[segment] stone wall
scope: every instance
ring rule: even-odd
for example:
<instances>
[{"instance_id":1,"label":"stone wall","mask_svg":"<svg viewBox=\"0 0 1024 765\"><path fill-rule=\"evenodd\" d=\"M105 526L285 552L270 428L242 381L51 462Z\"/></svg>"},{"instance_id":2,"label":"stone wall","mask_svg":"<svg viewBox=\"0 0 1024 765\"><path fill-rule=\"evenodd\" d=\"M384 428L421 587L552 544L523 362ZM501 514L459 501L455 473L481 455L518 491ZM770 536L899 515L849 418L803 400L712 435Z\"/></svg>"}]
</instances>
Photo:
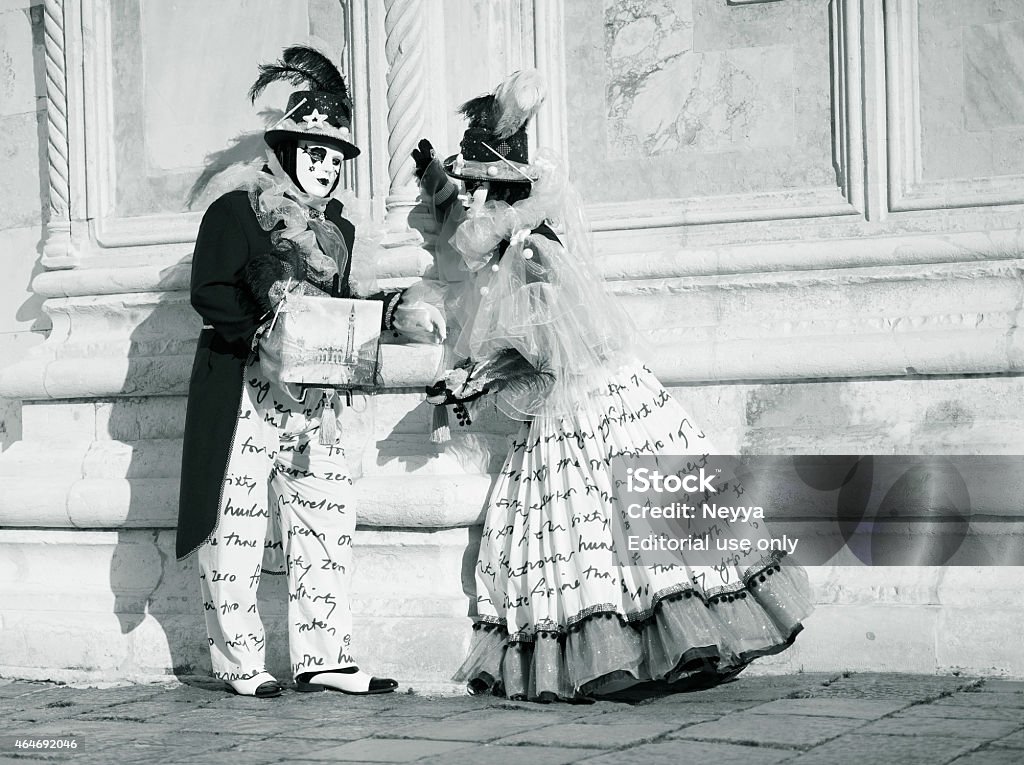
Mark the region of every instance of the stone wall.
<instances>
[{"instance_id":1,"label":"stone wall","mask_svg":"<svg viewBox=\"0 0 1024 765\"><path fill-rule=\"evenodd\" d=\"M0 129L7 138L2 153L4 170L0 183L0 196L4 201L4 214L0 220L0 268L5 275L0 291L0 302L4 307L0 320L0 365L15 359L41 340L48 323L40 310L42 300L30 290L30 281L39 270L38 255L42 247L43 227L49 207L45 176L46 109L43 58L43 11L41 0L0 2ZM16 400L0 399L0 449L4 449L21 437L21 404Z\"/></svg>"},{"instance_id":2,"label":"stone wall","mask_svg":"<svg viewBox=\"0 0 1024 765\"><path fill-rule=\"evenodd\" d=\"M725 448L745 453L1020 454L1021 250L1023 95L1012 85L1024 0L864 3L847 0L653 0L649 2L426 0L281 2L274 26L243 17L243 4L188 0L169 5L123 0L45 1L29 13L17 7L1 15L12 49L25 50L16 72L37 71L33 92L49 105L33 177L43 201L0 257L10 259L21 301L41 308L53 327L46 342L4 364L0 394L23 403L21 438L0 456L0 674L99 681L208 671L195 571L172 555L185 385L199 324L186 295L191 249L203 202L187 206L208 166L222 169L254 155L263 123L243 97L257 64L296 39L311 38L341 60L355 95L355 141L365 149L346 179L362 200L362 213L385 226L383 286L409 284L429 263L433 235L416 200L407 151L425 134L441 149L457 146L462 128L452 109L522 65L543 69L552 91L533 129L535 142L565 155L585 197L603 273L650 337L654 369ZM356 607L360 655L368 666L423 687L443 687L468 643L471 571L484 498L511 427L490 410L441 450L426 443L428 409L418 392L439 362L436 348L390 344L383 349L386 389L366 402L362 465ZM811 569L819 608L793 650L759 665L762 670L903 669L1024 676L1024 664L1009 639L1024 613L1015 567L867 569L839 564ZM264 582L272 668L285 665L281 582ZM256 109L280 108L288 91L271 89ZM1011 534L1020 508L1000 508ZM198 25L200 8L220 23Z\"/></svg>"}]
</instances>

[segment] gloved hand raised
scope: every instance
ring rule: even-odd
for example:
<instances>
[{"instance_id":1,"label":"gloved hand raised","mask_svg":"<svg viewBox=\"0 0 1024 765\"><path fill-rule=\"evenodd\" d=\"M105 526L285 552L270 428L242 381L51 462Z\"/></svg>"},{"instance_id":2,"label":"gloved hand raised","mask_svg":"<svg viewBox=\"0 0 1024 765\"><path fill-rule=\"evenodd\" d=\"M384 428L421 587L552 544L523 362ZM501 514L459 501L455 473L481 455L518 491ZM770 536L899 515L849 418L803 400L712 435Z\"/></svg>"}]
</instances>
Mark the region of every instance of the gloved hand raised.
<instances>
[{"instance_id":1,"label":"gloved hand raised","mask_svg":"<svg viewBox=\"0 0 1024 765\"><path fill-rule=\"evenodd\" d=\"M435 156L435 153L430 141L424 138L419 141L416 149L412 150L411 155L416 165L415 174L418 179L422 178L428 166Z\"/></svg>"},{"instance_id":2,"label":"gloved hand raised","mask_svg":"<svg viewBox=\"0 0 1024 765\"><path fill-rule=\"evenodd\" d=\"M422 187L427 194L434 195L441 191L449 182L448 178L436 156L435 152L429 140L424 138L419 141L417 148L410 153L416 165L415 174L420 181Z\"/></svg>"}]
</instances>

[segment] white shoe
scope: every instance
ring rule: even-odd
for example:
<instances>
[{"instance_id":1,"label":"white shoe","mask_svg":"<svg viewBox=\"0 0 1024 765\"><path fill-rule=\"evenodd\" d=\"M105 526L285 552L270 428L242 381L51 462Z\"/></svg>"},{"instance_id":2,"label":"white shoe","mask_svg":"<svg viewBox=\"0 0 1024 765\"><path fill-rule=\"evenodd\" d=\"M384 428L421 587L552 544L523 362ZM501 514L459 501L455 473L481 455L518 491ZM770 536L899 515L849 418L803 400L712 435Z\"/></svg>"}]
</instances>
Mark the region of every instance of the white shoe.
<instances>
[{"instance_id":1,"label":"white shoe","mask_svg":"<svg viewBox=\"0 0 1024 765\"><path fill-rule=\"evenodd\" d=\"M376 678L356 668L350 668L356 670L349 672L338 670L315 673L303 673L296 677L296 687L299 692L313 692L331 690L353 695L367 695L393 692L398 686L397 681L387 678Z\"/></svg>"},{"instance_id":2,"label":"white shoe","mask_svg":"<svg viewBox=\"0 0 1024 765\"><path fill-rule=\"evenodd\" d=\"M283 687L270 673L263 671L250 678L230 680L224 680L232 691L237 695L261 698L269 698L280 696L283 691Z\"/></svg>"}]
</instances>

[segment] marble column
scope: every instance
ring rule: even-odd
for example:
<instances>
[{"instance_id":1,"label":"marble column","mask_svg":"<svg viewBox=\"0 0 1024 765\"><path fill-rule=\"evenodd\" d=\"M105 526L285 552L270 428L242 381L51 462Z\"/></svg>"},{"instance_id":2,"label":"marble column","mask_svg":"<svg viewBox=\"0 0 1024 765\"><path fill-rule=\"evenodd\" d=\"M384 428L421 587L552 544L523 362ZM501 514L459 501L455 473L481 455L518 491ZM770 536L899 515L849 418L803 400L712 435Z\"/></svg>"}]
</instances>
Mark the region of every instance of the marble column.
<instances>
[{"instance_id":1,"label":"marble column","mask_svg":"<svg viewBox=\"0 0 1024 765\"><path fill-rule=\"evenodd\" d=\"M418 198L418 186L410 153L423 135L425 79L423 75L425 22L423 0L385 0L385 51L387 62L387 104L389 193L387 200L387 215L389 230L404 231L408 229L408 217Z\"/></svg>"}]
</instances>

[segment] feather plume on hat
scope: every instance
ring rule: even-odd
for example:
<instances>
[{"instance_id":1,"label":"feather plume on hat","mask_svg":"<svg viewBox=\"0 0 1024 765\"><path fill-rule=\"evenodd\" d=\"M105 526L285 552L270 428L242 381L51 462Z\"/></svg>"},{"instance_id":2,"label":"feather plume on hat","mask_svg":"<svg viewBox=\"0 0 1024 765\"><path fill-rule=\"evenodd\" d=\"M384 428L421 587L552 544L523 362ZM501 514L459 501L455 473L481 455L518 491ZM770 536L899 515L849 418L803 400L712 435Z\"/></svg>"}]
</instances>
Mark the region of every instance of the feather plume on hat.
<instances>
[{"instance_id":1,"label":"feather plume on hat","mask_svg":"<svg viewBox=\"0 0 1024 765\"><path fill-rule=\"evenodd\" d=\"M351 111L352 105L344 78L337 68L323 53L309 46L296 45L285 49L279 62L264 64L259 67L260 75L249 90L249 96L253 103L260 94L271 84L278 81L286 81L295 86L301 86L308 83L312 90L323 91L337 95Z\"/></svg>"},{"instance_id":2,"label":"feather plume on hat","mask_svg":"<svg viewBox=\"0 0 1024 765\"><path fill-rule=\"evenodd\" d=\"M539 72L534 69L525 69L515 73L501 83L493 93L500 115L494 132L501 138L506 138L519 130L534 116L546 97L546 86Z\"/></svg>"},{"instance_id":3,"label":"feather plume on hat","mask_svg":"<svg viewBox=\"0 0 1024 765\"><path fill-rule=\"evenodd\" d=\"M288 141L307 140L330 146L342 152L346 160L360 155L360 149L352 143L352 102L343 76L333 62L321 52L306 45L295 45L285 49L279 61L260 65L258 77L247 94L253 102L272 83L285 82L304 89L291 93L284 116L264 132L264 140L272 149Z\"/></svg>"},{"instance_id":4,"label":"feather plume on hat","mask_svg":"<svg viewBox=\"0 0 1024 765\"><path fill-rule=\"evenodd\" d=\"M466 118L470 128L483 128L492 132L500 139L504 139L520 130L534 116L546 97L546 86L542 77L536 69L524 69L516 72L503 81L492 94L481 95L466 102L458 109Z\"/></svg>"}]
</instances>

